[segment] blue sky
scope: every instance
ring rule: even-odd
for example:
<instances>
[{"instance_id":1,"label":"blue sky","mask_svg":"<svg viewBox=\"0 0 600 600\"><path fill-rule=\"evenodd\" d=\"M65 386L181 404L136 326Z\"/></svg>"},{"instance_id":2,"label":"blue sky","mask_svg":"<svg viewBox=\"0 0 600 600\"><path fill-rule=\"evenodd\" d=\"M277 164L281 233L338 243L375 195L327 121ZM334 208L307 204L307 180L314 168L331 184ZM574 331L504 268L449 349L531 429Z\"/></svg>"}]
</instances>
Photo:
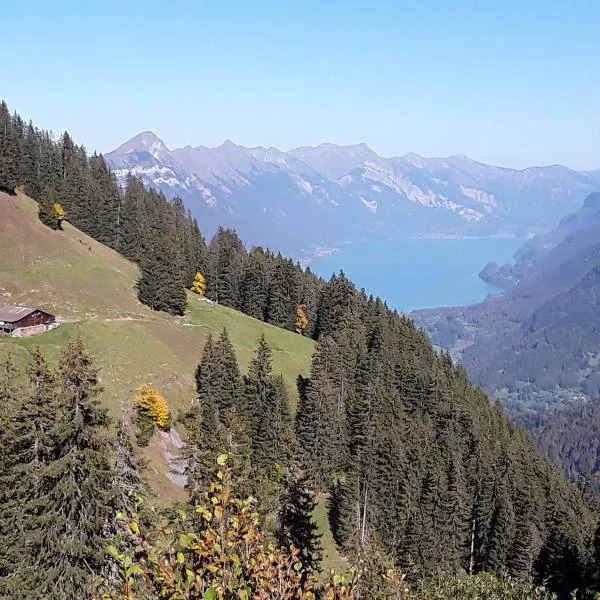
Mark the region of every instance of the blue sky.
<instances>
[{"instance_id":1,"label":"blue sky","mask_svg":"<svg viewBox=\"0 0 600 600\"><path fill-rule=\"evenodd\" d=\"M140 131L152 129L171 147L192 144L216 145L228 138L243 145L274 145L283 149L326 141L346 144L364 141L384 155L399 155L412 151L428 156L463 153L482 161L517 167L561 162L575 168L600 168L600 2L548 0L410 1L394 0L168 1L17 1L1 6L0 94L12 108L45 129L68 130L89 148L106 152Z\"/></svg>"}]
</instances>

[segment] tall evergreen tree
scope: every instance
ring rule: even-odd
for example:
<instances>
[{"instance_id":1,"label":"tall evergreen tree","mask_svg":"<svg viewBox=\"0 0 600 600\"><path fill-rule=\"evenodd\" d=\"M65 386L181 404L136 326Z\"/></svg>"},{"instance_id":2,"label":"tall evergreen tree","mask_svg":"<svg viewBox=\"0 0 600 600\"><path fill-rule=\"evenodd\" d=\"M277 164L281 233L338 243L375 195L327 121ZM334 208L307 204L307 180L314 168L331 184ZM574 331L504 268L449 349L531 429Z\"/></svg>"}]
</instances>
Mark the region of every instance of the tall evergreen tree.
<instances>
[{"instance_id":1,"label":"tall evergreen tree","mask_svg":"<svg viewBox=\"0 0 600 600\"><path fill-rule=\"evenodd\" d=\"M284 483L284 492L281 503L279 518L278 540L285 546L293 546L299 550L303 571L306 575L319 572L322 556L321 534L318 527L313 518L313 514L318 502L318 498L308 470L295 462L287 471Z\"/></svg>"},{"instance_id":2,"label":"tall evergreen tree","mask_svg":"<svg viewBox=\"0 0 600 600\"><path fill-rule=\"evenodd\" d=\"M58 599L89 596L94 580L102 571L106 541L103 536L103 529L112 512L114 493L112 489L111 444L108 432L109 421L105 409L101 408L97 396L100 389L96 369L79 339L64 350L57 375L58 390L52 429L48 432L53 444L48 456L37 469L38 484L35 494L24 505L24 535L28 541L30 561L24 569L24 582L30 590L28 598Z\"/></svg>"},{"instance_id":3,"label":"tall evergreen tree","mask_svg":"<svg viewBox=\"0 0 600 600\"><path fill-rule=\"evenodd\" d=\"M167 204L158 203L155 208L156 216L150 230L145 233L144 248L144 254L140 260L141 275L138 281L138 297L141 302L149 306L154 310L164 311L176 315L184 315L187 303L182 266L181 250L177 245L176 233Z\"/></svg>"},{"instance_id":4,"label":"tall evergreen tree","mask_svg":"<svg viewBox=\"0 0 600 600\"><path fill-rule=\"evenodd\" d=\"M209 267L207 294L209 298L223 305L237 308L239 304L240 280L242 273L242 268L245 257L245 250L241 241L235 231L220 227L211 241L209 248Z\"/></svg>"},{"instance_id":5,"label":"tall evergreen tree","mask_svg":"<svg viewBox=\"0 0 600 600\"><path fill-rule=\"evenodd\" d=\"M224 330L216 341L209 335L203 351L202 357L196 371L197 400L188 418L187 488L193 502L199 502L213 478L216 458L221 451L233 452L235 446L244 447L246 434L238 411L243 410L243 399L241 379L235 353L225 329ZM246 454L240 450L241 455Z\"/></svg>"},{"instance_id":6,"label":"tall evergreen tree","mask_svg":"<svg viewBox=\"0 0 600 600\"><path fill-rule=\"evenodd\" d=\"M266 320L267 303L270 289L269 260L263 249L259 247L251 250L246 261L245 261L240 280L240 289L239 308L242 312L261 320Z\"/></svg>"},{"instance_id":7,"label":"tall evergreen tree","mask_svg":"<svg viewBox=\"0 0 600 600\"><path fill-rule=\"evenodd\" d=\"M227 412L234 407L241 419L247 418L247 410L242 388L242 381L235 352L227 332L224 328L214 346L214 369L216 377L215 404L223 423Z\"/></svg>"},{"instance_id":8,"label":"tall evergreen tree","mask_svg":"<svg viewBox=\"0 0 600 600\"><path fill-rule=\"evenodd\" d=\"M17 373L10 354L0 365L0 404L1 408L0 429L0 596L9 598L12 592L15 571L25 556L24 544L20 543L19 535L21 507L16 493L19 482L19 464L21 460L22 417L27 417L21 410L22 393L17 384Z\"/></svg>"}]
</instances>

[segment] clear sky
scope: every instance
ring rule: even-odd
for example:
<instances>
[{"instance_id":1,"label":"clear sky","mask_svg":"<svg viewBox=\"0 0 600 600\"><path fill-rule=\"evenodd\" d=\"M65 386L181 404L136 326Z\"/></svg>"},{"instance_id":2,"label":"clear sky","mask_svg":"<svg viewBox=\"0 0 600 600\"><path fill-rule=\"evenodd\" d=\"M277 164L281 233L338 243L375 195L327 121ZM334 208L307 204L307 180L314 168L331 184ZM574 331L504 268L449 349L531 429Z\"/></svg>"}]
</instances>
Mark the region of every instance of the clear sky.
<instances>
[{"instance_id":1,"label":"clear sky","mask_svg":"<svg viewBox=\"0 0 600 600\"><path fill-rule=\"evenodd\" d=\"M227 138L244 145L273 145L283 149L328 141L345 144L365 141L382 155L399 155L412 151L428 156L463 153L482 161L517 167L561 162L575 168L600 168L600 0L559 0L299 0L261 1L105 0L98 2L63 0L5 0L0 8L0 96L25 117L56 132L67 129L90 149L106 152L142 130L154 130L171 148L187 144L218 145Z\"/></svg>"}]
</instances>

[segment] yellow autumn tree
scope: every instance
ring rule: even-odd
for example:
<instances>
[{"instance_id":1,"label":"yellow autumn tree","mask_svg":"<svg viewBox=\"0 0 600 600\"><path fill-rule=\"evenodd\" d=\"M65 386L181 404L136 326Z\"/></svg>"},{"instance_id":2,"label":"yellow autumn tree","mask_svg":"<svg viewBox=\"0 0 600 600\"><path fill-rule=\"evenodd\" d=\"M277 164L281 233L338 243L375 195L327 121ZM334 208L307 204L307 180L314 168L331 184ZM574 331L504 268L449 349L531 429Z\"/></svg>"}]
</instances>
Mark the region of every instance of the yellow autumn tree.
<instances>
[{"instance_id":1,"label":"yellow autumn tree","mask_svg":"<svg viewBox=\"0 0 600 600\"><path fill-rule=\"evenodd\" d=\"M66 216L65 210L64 209L60 202L54 202L53 207L55 217L59 223L59 224L63 221L65 220Z\"/></svg>"},{"instance_id":2,"label":"yellow autumn tree","mask_svg":"<svg viewBox=\"0 0 600 600\"><path fill-rule=\"evenodd\" d=\"M306 305L302 304L297 307L296 312L296 316L295 327L297 333L302 333L308 328L309 322Z\"/></svg>"},{"instance_id":3,"label":"yellow autumn tree","mask_svg":"<svg viewBox=\"0 0 600 600\"><path fill-rule=\"evenodd\" d=\"M154 388L144 383L139 389L135 401L138 411L140 428L147 431L148 427L150 423L163 429L168 429L171 418L170 411L167 400Z\"/></svg>"},{"instance_id":4,"label":"yellow autumn tree","mask_svg":"<svg viewBox=\"0 0 600 600\"><path fill-rule=\"evenodd\" d=\"M191 287L191 291L202 296L204 296L206 292L206 280L202 273L197 272L195 276L194 281Z\"/></svg>"}]
</instances>

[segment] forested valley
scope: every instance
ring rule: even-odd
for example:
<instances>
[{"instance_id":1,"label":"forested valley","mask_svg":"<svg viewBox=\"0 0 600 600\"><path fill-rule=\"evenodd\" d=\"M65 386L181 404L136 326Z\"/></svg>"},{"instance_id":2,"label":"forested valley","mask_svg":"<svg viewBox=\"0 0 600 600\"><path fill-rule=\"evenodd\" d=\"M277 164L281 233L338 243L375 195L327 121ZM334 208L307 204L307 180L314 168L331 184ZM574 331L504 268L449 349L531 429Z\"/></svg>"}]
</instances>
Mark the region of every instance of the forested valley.
<instances>
[{"instance_id":1,"label":"forested valley","mask_svg":"<svg viewBox=\"0 0 600 600\"><path fill-rule=\"evenodd\" d=\"M261 248L246 250L234 231L220 229L209 244L180 200L169 201L131 176L122 191L100 155L90 156L65 133L57 140L0 106L0 188L11 193L18 187L38 202L40 220L54 230L65 220L139 265L138 299L152 308L180 316L186 311L187 289L261 320L317 340L310 375L298 378L297 406L271 368L271 347L261 338L247 372L243 373L226 331L210 338L197 358L196 391L182 420L173 424L157 397L142 399L115 424L97 399L102 379L88 350L76 339L64 349L56 365L38 351L24 370L8 359L0 370L0 596L13 599L290 598L570 598L592 598L599 589L600 535L591 497L566 481L560 467L542 458L525 429L511 423L504 409L471 384L466 373L447 353L436 353L428 337L407 318L356 287L342 272L326 282L292 261ZM184 433L188 502L164 509L153 508L135 449L155 427L179 427ZM322 544L312 512L320 498L327 498L329 525L347 566L343 573L321 573Z\"/></svg>"}]
</instances>

